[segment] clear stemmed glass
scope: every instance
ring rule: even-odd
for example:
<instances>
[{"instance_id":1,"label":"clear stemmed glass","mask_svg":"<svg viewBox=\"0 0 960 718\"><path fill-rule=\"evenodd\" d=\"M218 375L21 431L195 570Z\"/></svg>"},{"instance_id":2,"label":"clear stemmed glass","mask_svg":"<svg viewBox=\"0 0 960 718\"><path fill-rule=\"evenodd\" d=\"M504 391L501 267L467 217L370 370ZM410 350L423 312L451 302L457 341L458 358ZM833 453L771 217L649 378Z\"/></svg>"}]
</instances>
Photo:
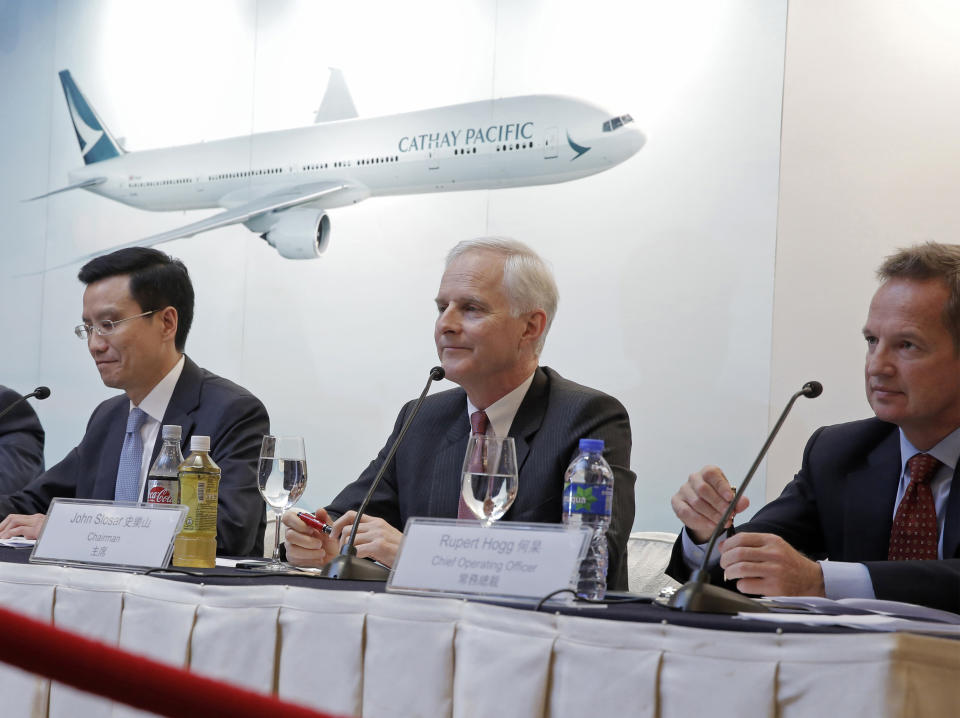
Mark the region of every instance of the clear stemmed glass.
<instances>
[{"instance_id":1,"label":"clear stemmed glass","mask_svg":"<svg viewBox=\"0 0 960 718\"><path fill-rule=\"evenodd\" d=\"M513 437L498 437L479 435L470 435L462 471L462 497L467 507L487 527L502 517L515 500L518 488L518 475L515 443Z\"/></svg>"},{"instance_id":2,"label":"clear stemmed glass","mask_svg":"<svg viewBox=\"0 0 960 718\"><path fill-rule=\"evenodd\" d=\"M281 518L284 511L292 506L300 497L305 489L307 478L304 443L302 437L289 437L265 435L262 442L258 472L258 487L265 501L276 513L275 541L272 561L262 567L262 570L285 570L288 568L279 559Z\"/></svg>"}]
</instances>

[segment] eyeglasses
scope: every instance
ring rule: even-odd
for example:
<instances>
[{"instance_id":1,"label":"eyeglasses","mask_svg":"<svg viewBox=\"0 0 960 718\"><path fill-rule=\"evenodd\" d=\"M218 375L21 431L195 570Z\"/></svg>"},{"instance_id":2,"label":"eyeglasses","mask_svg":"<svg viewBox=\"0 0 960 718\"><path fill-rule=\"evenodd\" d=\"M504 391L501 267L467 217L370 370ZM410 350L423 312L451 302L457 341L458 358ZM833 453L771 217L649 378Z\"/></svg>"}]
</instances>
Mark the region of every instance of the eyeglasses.
<instances>
[{"instance_id":1,"label":"eyeglasses","mask_svg":"<svg viewBox=\"0 0 960 718\"><path fill-rule=\"evenodd\" d=\"M82 340L89 340L90 336L95 332L99 336L111 335L116 329L117 325L135 319L151 315L160 310L152 310L143 313L117 320L100 320L93 324L79 324L74 328L74 332L77 337Z\"/></svg>"}]
</instances>

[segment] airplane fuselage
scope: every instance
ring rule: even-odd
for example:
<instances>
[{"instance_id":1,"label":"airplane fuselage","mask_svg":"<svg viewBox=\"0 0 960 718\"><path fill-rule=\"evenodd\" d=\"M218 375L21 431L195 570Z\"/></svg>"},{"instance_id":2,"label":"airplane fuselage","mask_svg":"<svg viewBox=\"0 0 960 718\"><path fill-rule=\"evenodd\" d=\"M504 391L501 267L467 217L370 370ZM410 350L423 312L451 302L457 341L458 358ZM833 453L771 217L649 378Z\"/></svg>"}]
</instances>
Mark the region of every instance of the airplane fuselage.
<instances>
[{"instance_id":1,"label":"airplane fuselage","mask_svg":"<svg viewBox=\"0 0 960 718\"><path fill-rule=\"evenodd\" d=\"M370 196L500 188L563 182L601 172L637 153L644 143L643 134L629 124L610 130L610 114L589 103L564 96L535 95L474 102L375 118L358 118L176 147L132 152L69 172L72 183L96 176L107 180L88 190L134 207L158 211L236 207L265 192L325 181L346 183L355 188L321 202L324 209L353 203Z\"/></svg>"}]
</instances>

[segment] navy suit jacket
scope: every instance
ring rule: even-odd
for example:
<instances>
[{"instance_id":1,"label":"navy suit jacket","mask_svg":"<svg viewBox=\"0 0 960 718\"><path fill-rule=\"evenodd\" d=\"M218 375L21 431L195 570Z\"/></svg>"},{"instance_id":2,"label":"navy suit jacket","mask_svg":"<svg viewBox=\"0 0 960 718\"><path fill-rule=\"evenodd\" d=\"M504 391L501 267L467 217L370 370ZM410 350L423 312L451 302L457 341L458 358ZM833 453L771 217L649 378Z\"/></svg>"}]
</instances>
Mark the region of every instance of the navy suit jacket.
<instances>
[{"instance_id":1,"label":"navy suit jacket","mask_svg":"<svg viewBox=\"0 0 960 718\"><path fill-rule=\"evenodd\" d=\"M736 530L777 534L810 558L862 563L867 566L877 598L921 604L960 613L960 494L957 468L945 510L942 560L916 561L890 561L886 560L901 469L899 434L895 425L872 418L821 428L813 434L806 446L800 471L777 499L764 507L747 523ZM668 572L683 581L688 574L678 539Z\"/></svg>"},{"instance_id":2,"label":"navy suit jacket","mask_svg":"<svg viewBox=\"0 0 960 718\"><path fill-rule=\"evenodd\" d=\"M0 496L10 494L20 489L44 470L44 432L36 413L28 401L24 401L0 420ZM0 412L21 398L19 393L0 385Z\"/></svg>"},{"instance_id":3,"label":"navy suit jacket","mask_svg":"<svg viewBox=\"0 0 960 718\"><path fill-rule=\"evenodd\" d=\"M605 440L604 456L615 473L613 514L608 534L609 548L608 588L619 591L627 588L626 544L634 519L634 474L629 469L631 438L629 419L623 404L611 396L565 379L550 368L539 368L508 432L515 439L519 472L519 484L517 498L502 520L559 523L562 519L562 493L565 469L578 451L579 438L595 438ZM456 388L428 397L406 435L368 506L368 515L380 517L402 532L408 517L456 517L458 512L462 467L470 429L464 389ZM393 432L378 456L356 481L347 486L326 509L336 517L359 506L414 403L409 401L400 412Z\"/></svg>"},{"instance_id":4,"label":"navy suit jacket","mask_svg":"<svg viewBox=\"0 0 960 718\"><path fill-rule=\"evenodd\" d=\"M269 419L263 404L245 389L196 365L189 357L185 357L185 364L161 423L181 425L183 454L189 453L190 437L195 434L211 436L211 456L221 469L217 525L217 554L236 556L262 555L265 524L265 505L257 487L257 467L262 435L269 433ZM64 459L11 496L0 498L0 515L45 513L53 497L84 498L113 500L120 455L129 411L129 398L120 394L101 403L91 415L83 439ZM163 443L159 433L150 460L154 461Z\"/></svg>"}]
</instances>

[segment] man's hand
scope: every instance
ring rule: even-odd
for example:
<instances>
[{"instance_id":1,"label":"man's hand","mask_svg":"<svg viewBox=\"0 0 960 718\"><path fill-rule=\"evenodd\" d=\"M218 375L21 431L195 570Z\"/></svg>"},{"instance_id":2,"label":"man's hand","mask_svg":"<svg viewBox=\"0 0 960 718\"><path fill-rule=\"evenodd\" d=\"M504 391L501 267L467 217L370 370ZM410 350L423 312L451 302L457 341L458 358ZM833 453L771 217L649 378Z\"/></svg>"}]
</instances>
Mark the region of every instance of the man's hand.
<instances>
[{"instance_id":1,"label":"man's hand","mask_svg":"<svg viewBox=\"0 0 960 718\"><path fill-rule=\"evenodd\" d=\"M768 596L825 596L824 580L820 565L804 556L778 535L746 532L737 534L721 543L719 547L721 552L720 565L724 570L725 579L737 581L737 589L743 593Z\"/></svg>"},{"instance_id":2,"label":"man's hand","mask_svg":"<svg viewBox=\"0 0 960 718\"><path fill-rule=\"evenodd\" d=\"M735 493L720 468L715 466L706 466L698 472L690 475L687 481L671 499L671 505L675 513L687 528L696 544L706 543L709 539ZM732 525L733 516L744 511L749 505L749 500L743 495L727 525Z\"/></svg>"},{"instance_id":3,"label":"man's hand","mask_svg":"<svg viewBox=\"0 0 960 718\"><path fill-rule=\"evenodd\" d=\"M354 545L357 550L357 556L372 558L392 568L403 534L384 520L366 514L361 518ZM356 511L349 511L334 522L334 536L339 532L341 545L345 544L349 538L356 515Z\"/></svg>"},{"instance_id":4,"label":"man's hand","mask_svg":"<svg viewBox=\"0 0 960 718\"><path fill-rule=\"evenodd\" d=\"M21 515L19 514L9 514L0 524L0 539L4 539L21 536L28 539L37 539L46 519L46 514Z\"/></svg>"},{"instance_id":5,"label":"man's hand","mask_svg":"<svg viewBox=\"0 0 960 718\"><path fill-rule=\"evenodd\" d=\"M297 510L288 510L282 517L283 523L286 527L285 535L286 555L288 562L294 565L312 567L321 567L339 554L339 532L335 523L333 533L328 535L307 525L297 515ZM324 509L319 508L314 515L325 523L331 523L330 517Z\"/></svg>"}]
</instances>

